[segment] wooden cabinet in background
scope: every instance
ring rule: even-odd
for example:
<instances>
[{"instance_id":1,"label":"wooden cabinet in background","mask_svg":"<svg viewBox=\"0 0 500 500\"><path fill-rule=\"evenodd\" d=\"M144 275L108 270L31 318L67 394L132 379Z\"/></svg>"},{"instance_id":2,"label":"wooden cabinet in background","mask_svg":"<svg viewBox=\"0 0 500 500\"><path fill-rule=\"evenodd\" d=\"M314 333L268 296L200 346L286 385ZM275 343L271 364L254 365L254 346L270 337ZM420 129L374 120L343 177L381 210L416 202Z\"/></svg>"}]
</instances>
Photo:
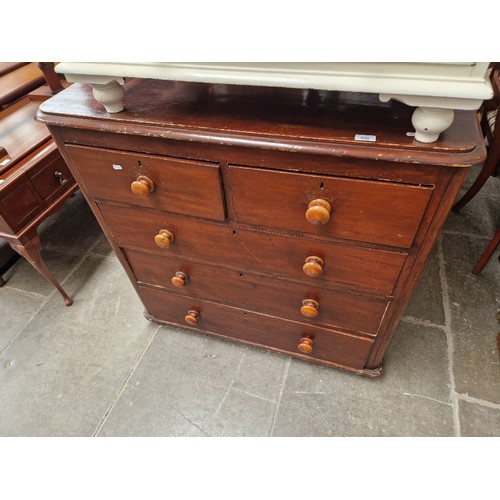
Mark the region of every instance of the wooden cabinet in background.
<instances>
[{"instance_id":1,"label":"wooden cabinet in background","mask_svg":"<svg viewBox=\"0 0 500 500\"><path fill-rule=\"evenodd\" d=\"M66 305L71 305L72 301L47 267L41 256L41 242L37 230L40 223L62 207L65 200L79 188L45 125L35 121L35 114L41 101L49 97L63 87L54 71L52 63L0 63L0 105L4 108L0 112L0 238L5 239L13 250L26 259L35 269L55 286L62 295ZM6 283L0 274L0 287ZM29 91L34 91L28 95L24 95ZM44 85L46 81L51 85Z\"/></svg>"}]
</instances>

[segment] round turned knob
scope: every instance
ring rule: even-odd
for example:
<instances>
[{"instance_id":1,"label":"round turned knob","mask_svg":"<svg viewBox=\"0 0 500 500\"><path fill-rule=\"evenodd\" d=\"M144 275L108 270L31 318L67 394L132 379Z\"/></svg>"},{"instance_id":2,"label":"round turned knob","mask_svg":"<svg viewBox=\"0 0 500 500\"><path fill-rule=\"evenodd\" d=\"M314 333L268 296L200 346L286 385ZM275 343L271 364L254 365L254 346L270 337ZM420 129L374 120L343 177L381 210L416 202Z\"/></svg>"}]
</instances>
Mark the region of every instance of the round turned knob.
<instances>
[{"instance_id":1,"label":"round turned knob","mask_svg":"<svg viewBox=\"0 0 500 500\"><path fill-rule=\"evenodd\" d=\"M174 234L170 231L165 229L161 229L155 237L155 241L156 245L162 248L168 248L174 240Z\"/></svg>"},{"instance_id":2,"label":"round turned knob","mask_svg":"<svg viewBox=\"0 0 500 500\"><path fill-rule=\"evenodd\" d=\"M320 257L314 256L310 256L305 259L305 263L303 267L304 273L311 277L316 277L320 275L323 271L323 266L324 262Z\"/></svg>"},{"instance_id":3,"label":"round turned knob","mask_svg":"<svg viewBox=\"0 0 500 500\"><path fill-rule=\"evenodd\" d=\"M200 318L200 314L197 311L193 310L189 310L186 316L185 315L185 320L188 324L192 324L193 325L197 324Z\"/></svg>"},{"instance_id":4,"label":"round turned knob","mask_svg":"<svg viewBox=\"0 0 500 500\"><path fill-rule=\"evenodd\" d=\"M145 197L149 196L150 193L154 191L155 187L154 182L149 178L143 175L139 175L136 180L137 181L132 182L131 187L133 194L138 196Z\"/></svg>"},{"instance_id":5,"label":"round turned knob","mask_svg":"<svg viewBox=\"0 0 500 500\"><path fill-rule=\"evenodd\" d=\"M171 280L174 286L179 287L185 287L189 279L188 275L180 271L175 273Z\"/></svg>"},{"instance_id":6,"label":"round turned knob","mask_svg":"<svg viewBox=\"0 0 500 500\"><path fill-rule=\"evenodd\" d=\"M309 203L308 208L306 211L306 218L311 224L318 225L325 224L329 221L331 212L331 207L330 203L325 200L319 199L315 199Z\"/></svg>"},{"instance_id":7,"label":"round turned knob","mask_svg":"<svg viewBox=\"0 0 500 500\"><path fill-rule=\"evenodd\" d=\"M304 353L309 354L312 352L313 348L314 341L311 337L307 336L305 336L300 339L300 341L298 345L298 350Z\"/></svg>"},{"instance_id":8,"label":"round turned knob","mask_svg":"<svg viewBox=\"0 0 500 500\"><path fill-rule=\"evenodd\" d=\"M302 306L300 310L302 314L303 315L307 317L313 318L317 316L318 314L319 304L316 300L310 299L306 299L302 301Z\"/></svg>"}]
</instances>

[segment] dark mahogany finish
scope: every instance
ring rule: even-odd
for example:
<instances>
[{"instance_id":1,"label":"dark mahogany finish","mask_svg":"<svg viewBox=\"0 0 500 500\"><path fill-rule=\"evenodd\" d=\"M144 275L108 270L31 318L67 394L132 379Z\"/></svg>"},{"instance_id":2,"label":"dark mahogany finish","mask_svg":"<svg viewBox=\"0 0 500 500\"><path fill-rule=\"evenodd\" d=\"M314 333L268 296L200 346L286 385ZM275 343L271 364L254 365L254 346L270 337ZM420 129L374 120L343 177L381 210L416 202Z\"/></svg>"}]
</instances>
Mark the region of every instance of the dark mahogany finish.
<instances>
[{"instance_id":1,"label":"dark mahogany finish","mask_svg":"<svg viewBox=\"0 0 500 500\"><path fill-rule=\"evenodd\" d=\"M370 376L379 375L386 348L469 167L484 159L484 149L474 112L458 112L455 121L436 144L421 144L405 134L411 129L411 109L398 103L382 104L370 96L356 94L132 80L127 84L124 112L108 116L94 100L87 85L74 85L43 105L38 119L48 124L60 148L146 308L146 316L151 320L279 351L304 359ZM357 143L355 134L377 134L377 143Z\"/></svg>"},{"instance_id":2,"label":"dark mahogany finish","mask_svg":"<svg viewBox=\"0 0 500 500\"><path fill-rule=\"evenodd\" d=\"M85 175L81 175L87 192L96 199L104 199L176 213L219 220L224 220L225 216L221 189L219 167L215 164L182 160L174 158L167 158L149 155L141 155L73 146L67 146L67 152L76 168L84 169Z\"/></svg>"},{"instance_id":3,"label":"dark mahogany finish","mask_svg":"<svg viewBox=\"0 0 500 500\"><path fill-rule=\"evenodd\" d=\"M376 334L388 303L387 298L348 293L304 283L285 282L262 275L248 272L245 265L241 266L242 271L233 270L181 259L173 259L160 257L128 249L125 253L139 283L157 286L172 292L199 298L210 297L213 301L255 310L293 320L306 322L312 318L314 323L332 326L337 328L354 330L372 335ZM321 303L321 307L314 318L304 316L302 311L304 299ZM174 276L177 283L172 283Z\"/></svg>"},{"instance_id":4,"label":"dark mahogany finish","mask_svg":"<svg viewBox=\"0 0 500 500\"><path fill-rule=\"evenodd\" d=\"M61 208L65 199L73 193L78 187L70 171L61 156L46 126L34 120L35 114L43 97L43 92L34 99L33 94L25 95L28 91L43 89L44 77L36 63L0 63L0 106L5 107L0 112L0 238L7 240L13 250L26 259L36 270L56 287L62 295L66 305L71 305L72 301L48 269L41 257L41 242L37 232L37 226L50 215ZM0 275L0 286L6 283ZM51 83L57 83L52 78Z\"/></svg>"},{"instance_id":5,"label":"dark mahogany finish","mask_svg":"<svg viewBox=\"0 0 500 500\"><path fill-rule=\"evenodd\" d=\"M406 248L410 247L432 192L431 188L384 182L280 172L234 167L229 168L229 181L234 213L234 220L238 222L263 225L275 228L282 228L334 238L341 238ZM399 217L392 217L396 212Z\"/></svg>"},{"instance_id":6,"label":"dark mahogany finish","mask_svg":"<svg viewBox=\"0 0 500 500\"><path fill-rule=\"evenodd\" d=\"M156 320L170 324L186 326L191 325L205 333L216 333L255 345L269 347L288 354L297 355L301 353L298 345L304 336L314 337L314 358L332 364L348 366L356 370L362 370L374 339L284 320L271 316L201 300L169 294L165 292L144 287L139 287L148 305L148 310Z\"/></svg>"},{"instance_id":7,"label":"dark mahogany finish","mask_svg":"<svg viewBox=\"0 0 500 500\"><path fill-rule=\"evenodd\" d=\"M12 168L0 175L0 181L5 181L0 184L0 237L7 240L11 248L27 260L35 269L58 289L62 296L66 305L72 305L72 300L57 281L46 266L41 257L41 241L37 232L38 225L52 214L61 208L63 203L78 187L72 175L53 141L49 141L47 145L41 147L25 159L15 164Z\"/></svg>"},{"instance_id":8,"label":"dark mahogany finish","mask_svg":"<svg viewBox=\"0 0 500 500\"><path fill-rule=\"evenodd\" d=\"M359 290L387 295L391 294L406 258L406 253L385 250L343 245L332 241L321 241L259 231L252 227L229 224L219 224L198 220L177 217L169 214L139 210L135 208L98 203L97 207L106 220L109 229L120 246L143 250L167 257L181 257L191 260L195 259L216 265L223 263L225 267L237 270L242 269L300 281L313 285L336 286L353 290ZM322 273L304 273L305 261L311 256L318 256L323 260Z\"/></svg>"}]
</instances>

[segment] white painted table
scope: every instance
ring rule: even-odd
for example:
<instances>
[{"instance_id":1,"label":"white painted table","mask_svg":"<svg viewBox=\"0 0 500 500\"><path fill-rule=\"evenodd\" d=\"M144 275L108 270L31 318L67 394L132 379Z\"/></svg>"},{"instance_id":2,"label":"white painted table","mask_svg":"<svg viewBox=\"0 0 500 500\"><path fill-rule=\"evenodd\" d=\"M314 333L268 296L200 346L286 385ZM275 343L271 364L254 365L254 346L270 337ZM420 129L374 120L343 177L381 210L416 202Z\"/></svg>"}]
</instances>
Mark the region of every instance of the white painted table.
<instances>
[{"instance_id":1,"label":"white painted table","mask_svg":"<svg viewBox=\"0 0 500 500\"><path fill-rule=\"evenodd\" d=\"M180 81L264 86L376 93L383 102L394 99L416 108L411 118L416 131L415 137L418 141L430 143L436 141L441 133L450 126L454 118L454 110L478 110L483 101L491 98L493 94L489 79L488 63L459 62L454 63L236 63L86 63L67 62L58 64L55 71L64 74L69 82L91 83L95 99L103 104L107 112L116 113L123 110L123 85L127 78L145 78Z\"/></svg>"}]
</instances>

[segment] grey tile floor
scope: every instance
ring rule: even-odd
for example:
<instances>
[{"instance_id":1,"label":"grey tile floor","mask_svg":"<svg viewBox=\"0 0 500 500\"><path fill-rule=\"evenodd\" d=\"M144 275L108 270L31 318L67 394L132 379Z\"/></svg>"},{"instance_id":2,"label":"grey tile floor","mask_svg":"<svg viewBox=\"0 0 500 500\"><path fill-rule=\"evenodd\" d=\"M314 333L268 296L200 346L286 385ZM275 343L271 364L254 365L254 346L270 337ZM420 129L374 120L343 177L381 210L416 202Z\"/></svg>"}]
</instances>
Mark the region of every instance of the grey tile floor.
<instances>
[{"instance_id":1,"label":"grey tile floor","mask_svg":"<svg viewBox=\"0 0 500 500\"><path fill-rule=\"evenodd\" d=\"M156 325L145 320L142 306L80 193L69 201L62 212L53 216L41 227L44 259L75 301L73 307L65 307L59 294L22 259L5 275L8 284L0 290L0 436L500 436L500 359L495 340L500 327L495 315L500 309L500 268L498 249L479 277L469 272L500 223L500 178L491 178L478 196L458 214L451 213L387 353L383 376L373 380L230 342ZM478 173L473 170L465 185Z\"/></svg>"}]
</instances>

